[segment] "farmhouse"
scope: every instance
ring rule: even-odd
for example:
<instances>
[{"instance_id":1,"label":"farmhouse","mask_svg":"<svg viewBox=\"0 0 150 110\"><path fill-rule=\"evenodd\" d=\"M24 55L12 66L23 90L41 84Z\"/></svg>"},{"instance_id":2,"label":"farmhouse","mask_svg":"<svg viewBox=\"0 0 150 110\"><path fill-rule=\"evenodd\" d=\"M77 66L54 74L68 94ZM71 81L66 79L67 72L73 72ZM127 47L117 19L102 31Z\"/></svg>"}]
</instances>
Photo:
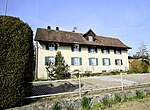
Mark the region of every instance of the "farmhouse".
<instances>
[{"instance_id":1,"label":"farmhouse","mask_svg":"<svg viewBox=\"0 0 150 110\"><path fill-rule=\"evenodd\" d=\"M117 38L113 38L101 36L95 34L92 29L90 29L85 33L70 32L61 30L59 30L59 27L56 27L56 30L50 28L52 27L48 26L47 29L42 28L38 28L36 32L35 39L36 42L37 40L37 49L36 72L37 78L42 78L47 79L48 77L46 67L49 62L54 63L55 61L55 56L58 51L60 51L64 57L64 58L66 62L70 67L70 72L71 72L77 69L84 73L86 72L95 73L117 71L123 70L127 70L129 69L128 58L128 49L132 49L126 45L118 39Z\"/></svg>"}]
</instances>

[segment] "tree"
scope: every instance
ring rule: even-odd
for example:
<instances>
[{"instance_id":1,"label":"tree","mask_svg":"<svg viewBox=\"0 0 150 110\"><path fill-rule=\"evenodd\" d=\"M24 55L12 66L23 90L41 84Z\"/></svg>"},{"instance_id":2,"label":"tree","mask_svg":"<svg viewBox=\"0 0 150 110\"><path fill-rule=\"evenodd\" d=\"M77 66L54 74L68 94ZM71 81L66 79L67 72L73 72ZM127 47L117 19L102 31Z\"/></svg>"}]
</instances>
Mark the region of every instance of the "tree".
<instances>
[{"instance_id":1,"label":"tree","mask_svg":"<svg viewBox=\"0 0 150 110\"><path fill-rule=\"evenodd\" d=\"M63 79L70 76L69 72L68 74L69 68L69 67L65 62L64 58L61 53L62 52L58 51L55 58L54 68L53 69L54 73L54 77L57 79Z\"/></svg>"},{"instance_id":2,"label":"tree","mask_svg":"<svg viewBox=\"0 0 150 110\"><path fill-rule=\"evenodd\" d=\"M24 96L26 95L31 85L31 84L27 82L31 82L33 79L33 33L31 29L28 24L25 23L18 18L9 16L0 16L0 109L2 109L12 107L21 104Z\"/></svg>"},{"instance_id":3,"label":"tree","mask_svg":"<svg viewBox=\"0 0 150 110\"><path fill-rule=\"evenodd\" d=\"M149 60L149 52L146 46L142 41L139 48L139 51L135 53L137 54L134 55L135 58L138 58L142 60Z\"/></svg>"},{"instance_id":4,"label":"tree","mask_svg":"<svg viewBox=\"0 0 150 110\"><path fill-rule=\"evenodd\" d=\"M139 48L139 51L137 52L136 53L133 57L137 59L138 60L134 60L134 61L130 63L130 72L135 73L144 73L148 72L149 64L149 59L150 55L149 57L149 52L146 46L142 41Z\"/></svg>"}]
</instances>

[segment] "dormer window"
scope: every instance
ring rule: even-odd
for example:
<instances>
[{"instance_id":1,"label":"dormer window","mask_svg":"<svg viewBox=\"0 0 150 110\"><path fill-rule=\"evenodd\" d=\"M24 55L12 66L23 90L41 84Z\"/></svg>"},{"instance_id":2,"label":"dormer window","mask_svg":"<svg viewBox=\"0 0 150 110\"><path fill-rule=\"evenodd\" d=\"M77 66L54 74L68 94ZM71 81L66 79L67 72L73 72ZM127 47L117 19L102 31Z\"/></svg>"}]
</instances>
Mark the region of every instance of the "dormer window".
<instances>
[{"instance_id":1,"label":"dormer window","mask_svg":"<svg viewBox=\"0 0 150 110\"><path fill-rule=\"evenodd\" d=\"M47 43L46 46L46 50L48 50L52 51L57 50L57 45L54 43Z\"/></svg>"},{"instance_id":2,"label":"dormer window","mask_svg":"<svg viewBox=\"0 0 150 110\"><path fill-rule=\"evenodd\" d=\"M93 36L88 36L88 41L93 41Z\"/></svg>"},{"instance_id":3,"label":"dormer window","mask_svg":"<svg viewBox=\"0 0 150 110\"><path fill-rule=\"evenodd\" d=\"M79 44L74 44L71 46L72 50L73 51L81 51L81 48Z\"/></svg>"}]
</instances>

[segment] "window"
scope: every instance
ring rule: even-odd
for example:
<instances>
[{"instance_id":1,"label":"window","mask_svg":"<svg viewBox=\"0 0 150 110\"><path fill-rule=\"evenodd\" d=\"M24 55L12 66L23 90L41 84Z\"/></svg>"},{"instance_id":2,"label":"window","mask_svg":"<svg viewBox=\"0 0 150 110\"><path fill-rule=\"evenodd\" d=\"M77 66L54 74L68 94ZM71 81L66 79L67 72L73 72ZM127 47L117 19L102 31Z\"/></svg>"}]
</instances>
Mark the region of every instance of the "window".
<instances>
[{"instance_id":1,"label":"window","mask_svg":"<svg viewBox=\"0 0 150 110\"><path fill-rule=\"evenodd\" d=\"M94 66L98 65L98 58L89 58L89 65L93 65Z\"/></svg>"},{"instance_id":2,"label":"window","mask_svg":"<svg viewBox=\"0 0 150 110\"><path fill-rule=\"evenodd\" d=\"M103 61L103 65L110 65L111 63L110 62L110 58L104 58L102 59Z\"/></svg>"},{"instance_id":3,"label":"window","mask_svg":"<svg viewBox=\"0 0 150 110\"><path fill-rule=\"evenodd\" d=\"M88 41L93 41L93 36L88 36Z\"/></svg>"},{"instance_id":4,"label":"window","mask_svg":"<svg viewBox=\"0 0 150 110\"><path fill-rule=\"evenodd\" d=\"M81 48L79 44L75 44L71 45L71 47L72 51L81 51Z\"/></svg>"},{"instance_id":5,"label":"window","mask_svg":"<svg viewBox=\"0 0 150 110\"><path fill-rule=\"evenodd\" d=\"M121 50L119 49L115 49L114 52L116 54L121 54Z\"/></svg>"},{"instance_id":6,"label":"window","mask_svg":"<svg viewBox=\"0 0 150 110\"><path fill-rule=\"evenodd\" d=\"M71 60L71 64L74 65L82 65L82 58L78 57L72 57Z\"/></svg>"},{"instance_id":7,"label":"window","mask_svg":"<svg viewBox=\"0 0 150 110\"><path fill-rule=\"evenodd\" d=\"M47 56L49 57L45 57L45 65L53 65L55 61L55 58L52 56Z\"/></svg>"},{"instance_id":8,"label":"window","mask_svg":"<svg viewBox=\"0 0 150 110\"><path fill-rule=\"evenodd\" d=\"M123 65L123 64L121 59L115 59L115 65Z\"/></svg>"},{"instance_id":9,"label":"window","mask_svg":"<svg viewBox=\"0 0 150 110\"><path fill-rule=\"evenodd\" d=\"M48 50L52 51L57 50L57 45L54 43L47 43L46 46L46 50Z\"/></svg>"},{"instance_id":10,"label":"window","mask_svg":"<svg viewBox=\"0 0 150 110\"><path fill-rule=\"evenodd\" d=\"M89 53L97 53L97 47L91 46L89 46L88 49Z\"/></svg>"},{"instance_id":11,"label":"window","mask_svg":"<svg viewBox=\"0 0 150 110\"><path fill-rule=\"evenodd\" d=\"M110 50L106 48L101 48L102 53L107 54L111 53L110 52Z\"/></svg>"}]
</instances>

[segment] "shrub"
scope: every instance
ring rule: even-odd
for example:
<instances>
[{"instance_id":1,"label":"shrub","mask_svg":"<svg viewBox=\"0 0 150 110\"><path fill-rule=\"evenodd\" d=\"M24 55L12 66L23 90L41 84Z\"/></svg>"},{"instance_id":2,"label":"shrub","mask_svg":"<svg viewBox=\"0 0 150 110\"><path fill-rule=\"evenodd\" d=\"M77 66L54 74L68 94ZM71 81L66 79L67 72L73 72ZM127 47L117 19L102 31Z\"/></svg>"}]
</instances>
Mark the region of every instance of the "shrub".
<instances>
[{"instance_id":1,"label":"shrub","mask_svg":"<svg viewBox=\"0 0 150 110\"><path fill-rule=\"evenodd\" d=\"M127 102L128 100L127 96L125 94L124 97L123 102Z\"/></svg>"},{"instance_id":2,"label":"shrub","mask_svg":"<svg viewBox=\"0 0 150 110\"><path fill-rule=\"evenodd\" d=\"M105 96L102 100L103 105L105 106L109 106L111 103L110 99L106 97Z\"/></svg>"},{"instance_id":3,"label":"shrub","mask_svg":"<svg viewBox=\"0 0 150 110\"><path fill-rule=\"evenodd\" d=\"M70 104L70 106L69 104L66 108L66 110L75 110L74 106Z\"/></svg>"},{"instance_id":4,"label":"shrub","mask_svg":"<svg viewBox=\"0 0 150 110\"><path fill-rule=\"evenodd\" d=\"M117 94L115 94L114 101L114 103L120 103L121 101L121 97Z\"/></svg>"},{"instance_id":5,"label":"shrub","mask_svg":"<svg viewBox=\"0 0 150 110\"><path fill-rule=\"evenodd\" d=\"M90 99L86 97L82 97L81 101L81 105L83 110L90 110L91 106L90 101Z\"/></svg>"},{"instance_id":6,"label":"shrub","mask_svg":"<svg viewBox=\"0 0 150 110\"><path fill-rule=\"evenodd\" d=\"M144 96L144 92L140 90L136 90L136 97L140 99L143 99L145 95Z\"/></svg>"},{"instance_id":7,"label":"shrub","mask_svg":"<svg viewBox=\"0 0 150 110\"><path fill-rule=\"evenodd\" d=\"M22 102L23 98L28 91L30 86L29 82L33 80L33 33L30 27L25 23L18 18L9 16L0 16L0 109L3 108L7 108L22 104Z\"/></svg>"},{"instance_id":8,"label":"shrub","mask_svg":"<svg viewBox=\"0 0 150 110\"><path fill-rule=\"evenodd\" d=\"M59 102L55 102L53 106L52 105L52 110L62 110L62 108Z\"/></svg>"},{"instance_id":9,"label":"shrub","mask_svg":"<svg viewBox=\"0 0 150 110\"><path fill-rule=\"evenodd\" d=\"M143 61L137 60L135 60L131 62L130 65L130 72L133 73L144 73L148 72L148 63L147 63Z\"/></svg>"}]
</instances>

